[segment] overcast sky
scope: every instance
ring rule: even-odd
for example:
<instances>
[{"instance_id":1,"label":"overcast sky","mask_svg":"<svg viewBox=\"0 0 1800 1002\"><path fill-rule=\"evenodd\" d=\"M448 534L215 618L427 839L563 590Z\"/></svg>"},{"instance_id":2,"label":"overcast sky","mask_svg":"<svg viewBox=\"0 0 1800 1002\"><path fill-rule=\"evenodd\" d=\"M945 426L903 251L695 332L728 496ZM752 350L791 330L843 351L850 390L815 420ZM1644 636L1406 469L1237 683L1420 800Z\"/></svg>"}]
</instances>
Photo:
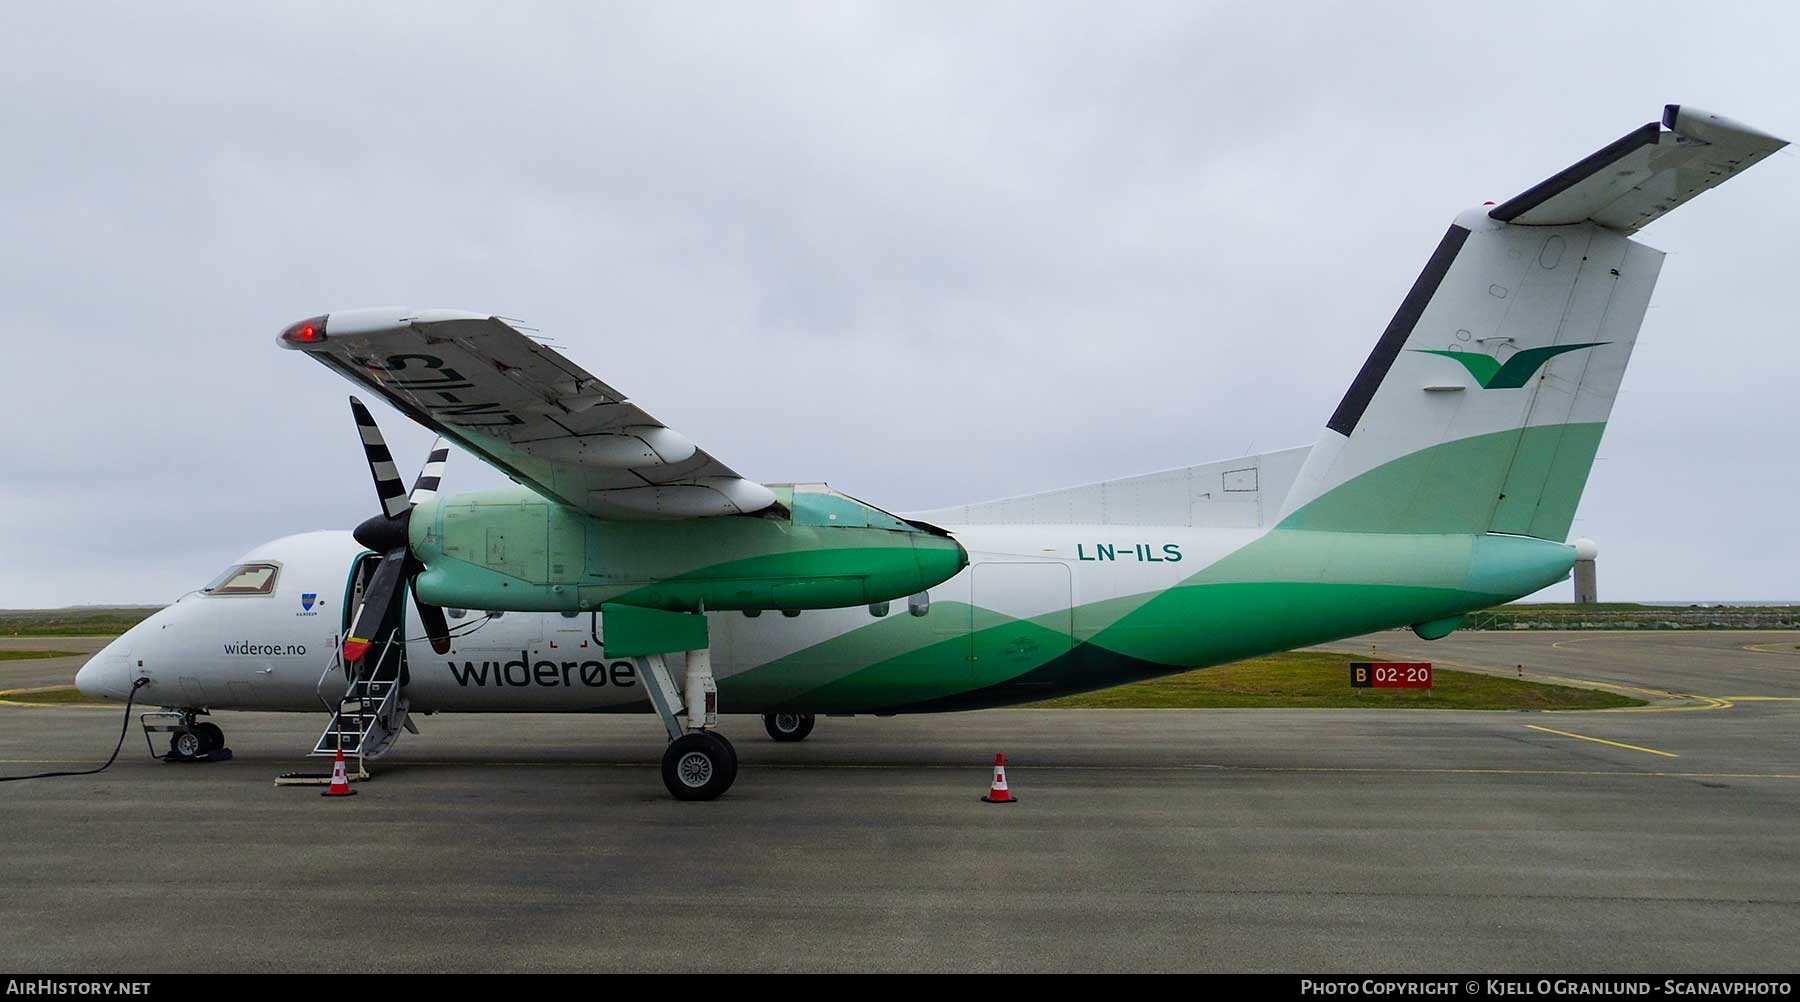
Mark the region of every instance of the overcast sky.
<instances>
[{"instance_id":1,"label":"overcast sky","mask_svg":"<svg viewBox=\"0 0 1800 1002\"><path fill-rule=\"evenodd\" d=\"M1003 496L1311 442L1455 212L1523 189L1680 102L1800 138L1799 12L1784 5L1423 4L1399 7L1174 3L833 3L0 5L0 414L0 608L173 600L261 541L297 530L351 526L376 509L338 377L271 340L288 321L335 309L392 304L473 309L527 319L579 362L755 480L821 480L895 510ZM1793 288L1800 256L1800 156L1788 150L1644 231L1669 256L1574 531L1601 543L1601 596L1616 599L1800 599ZM431 436L378 406L401 467L415 468ZM466 453L453 452L446 489L484 488L499 479Z\"/></svg>"}]
</instances>

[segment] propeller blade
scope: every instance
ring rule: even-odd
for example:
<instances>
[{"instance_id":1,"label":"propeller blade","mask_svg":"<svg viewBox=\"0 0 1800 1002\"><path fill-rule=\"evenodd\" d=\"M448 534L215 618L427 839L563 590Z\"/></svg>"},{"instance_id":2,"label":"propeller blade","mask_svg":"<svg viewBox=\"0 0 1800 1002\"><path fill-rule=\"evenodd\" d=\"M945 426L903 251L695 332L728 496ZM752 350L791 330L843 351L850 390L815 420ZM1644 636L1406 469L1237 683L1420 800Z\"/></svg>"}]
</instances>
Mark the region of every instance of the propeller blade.
<instances>
[{"instance_id":1,"label":"propeller blade","mask_svg":"<svg viewBox=\"0 0 1800 1002\"><path fill-rule=\"evenodd\" d=\"M447 460L449 451L446 440L441 435L435 439L426 461L413 485L408 501L413 507L425 500L436 497Z\"/></svg>"},{"instance_id":2,"label":"propeller blade","mask_svg":"<svg viewBox=\"0 0 1800 1002\"><path fill-rule=\"evenodd\" d=\"M443 608L424 602L419 598L416 588L416 579L409 581L415 607L434 652L440 655L448 654L451 647L448 625Z\"/></svg>"},{"instance_id":3,"label":"propeller blade","mask_svg":"<svg viewBox=\"0 0 1800 1002\"><path fill-rule=\"evenodd\" d=\"M356 396L350 396L351 409L363 443L365 455L385 516L390 519L397 518L409 511L410 507L405 487L400 478L390 452L370 412Z\"/></svg>"},{"instance_id":4,"label":"propeller blade","mask_svg":"<svg viewBox=\"0 0 1800 1002\"><path fill-rule=\"evenodd\" d=\"M387 618L390 609L400 596L398 587L408 555L404 546L385 554L362 597L343 646L343 659L347 662L356 662L362 659L376 638L371 636Z\"/></svg>"},{"instance_id":5,"label":"propeller blade","mask_svg":"<svg viewBox=\"0 0 1800 1002\"><path fill-rule=\"evenodd\" d=\"M359 525L353 535L366 546L386 552L357 609L343 647L345 663L361 661L374 641L372 636L400 598L399 583L404 575L433 649L441 655L450 651L450 636L445 616L441 608L419 601L410 572L421 569L411 559L406 535L413 505L436 496L449 451L442 436L435 441L409 495L406 491L390 452L369 410L355 395L349 400L383 512Z\"/></svg>"}]
</instances>

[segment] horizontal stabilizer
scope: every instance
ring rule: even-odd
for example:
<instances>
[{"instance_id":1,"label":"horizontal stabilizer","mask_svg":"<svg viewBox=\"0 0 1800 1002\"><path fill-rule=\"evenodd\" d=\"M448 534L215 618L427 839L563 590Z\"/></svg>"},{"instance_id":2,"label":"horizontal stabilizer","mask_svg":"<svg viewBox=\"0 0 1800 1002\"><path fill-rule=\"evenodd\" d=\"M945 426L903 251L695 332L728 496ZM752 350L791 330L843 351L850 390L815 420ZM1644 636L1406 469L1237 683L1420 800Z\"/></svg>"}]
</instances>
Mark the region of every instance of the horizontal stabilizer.
<instances>
[{"instance_id":1,"label":"horizontal stabilizer","mask_svg":"<svg viewBox=\"0 0 1800 1002\"><path fill-rule=\"evenodd\" d=\"M1661 123L1646 124L1519 195L1493 208L1488 214L1496 220L1517 225L1550 226L1590 222L1629 235L1701 193L1712 188L1787 145L1786 141L1698 108L1666 105Z\"/></svg>"}]
</instances>

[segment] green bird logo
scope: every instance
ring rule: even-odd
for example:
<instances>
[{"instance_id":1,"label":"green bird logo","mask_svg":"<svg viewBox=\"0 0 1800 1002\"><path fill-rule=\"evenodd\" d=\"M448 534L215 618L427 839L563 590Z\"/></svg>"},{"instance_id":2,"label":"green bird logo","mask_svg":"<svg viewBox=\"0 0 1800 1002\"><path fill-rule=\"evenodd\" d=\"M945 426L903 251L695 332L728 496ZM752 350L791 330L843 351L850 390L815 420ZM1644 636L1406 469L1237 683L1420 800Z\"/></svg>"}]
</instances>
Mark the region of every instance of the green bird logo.
<instances>
[{"instance_id":1,"label":"green bird logo","mask_svg":"<svg viewBox=\"0 0 1800 1002\"><path fill-rule=\"evenodd\" d=\"M1601 346L1611 342L1592 342L1538 347L1518 351L1503 364L1493 356L1478 353L1444 350L1412 349L1420 353L1437 355L1453 359L1463 365L1483 389L1503 389L1520 388L1552 358L1565 353Z\"/></svg>"}]
</instances>

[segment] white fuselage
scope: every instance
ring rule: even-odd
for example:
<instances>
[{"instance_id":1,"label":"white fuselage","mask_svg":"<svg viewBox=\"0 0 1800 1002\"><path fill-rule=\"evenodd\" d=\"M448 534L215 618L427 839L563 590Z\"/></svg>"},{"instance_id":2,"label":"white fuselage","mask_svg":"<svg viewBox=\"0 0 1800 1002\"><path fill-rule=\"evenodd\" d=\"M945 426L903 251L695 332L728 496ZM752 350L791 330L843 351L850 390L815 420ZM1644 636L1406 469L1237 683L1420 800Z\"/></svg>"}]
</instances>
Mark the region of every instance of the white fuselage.
<instances>
[{"instance_id":1,"label":"white fuselage","mask_svg":"<svg viewBox=\"0 0 1800 1002\"><path fill-rule=\"evenodd\" d=\"M192 708L323 711L343 692L347 680L331 666L342 635L352 567L364 550L347 532L321 531L285 537L254 549L242 559L277 562L281 571L270 595L221 595L193 592L145 620L96 655L79 673L76 684L89 695L123 701L133 678L149 677L139 702ZM450 609L453 646L447 655L434 653L409 602L405 630L409 677L405 689L414 712L593 712L650 710L641 679L631 660L603 656L601 616ZM1262 530L1039 525L968 527L957 532L970 551L970 567L928 593L932 602L961 609L973 604L1023 619L1114 597L1162 590L1259 535ZM871 622L871 608L807 611L793 618L772 611L753 618L734 612L709 614L714 672L722 680L814 647ZM751 699L726 708L732 712L770 712L784 694L759 688ZM946 638L967 632L969 623L947 607L936 612ZM905 602L895 602L886 616L914 615ZM843 664L846 675L862 666Z\"/></svg>"}]
</instances>

